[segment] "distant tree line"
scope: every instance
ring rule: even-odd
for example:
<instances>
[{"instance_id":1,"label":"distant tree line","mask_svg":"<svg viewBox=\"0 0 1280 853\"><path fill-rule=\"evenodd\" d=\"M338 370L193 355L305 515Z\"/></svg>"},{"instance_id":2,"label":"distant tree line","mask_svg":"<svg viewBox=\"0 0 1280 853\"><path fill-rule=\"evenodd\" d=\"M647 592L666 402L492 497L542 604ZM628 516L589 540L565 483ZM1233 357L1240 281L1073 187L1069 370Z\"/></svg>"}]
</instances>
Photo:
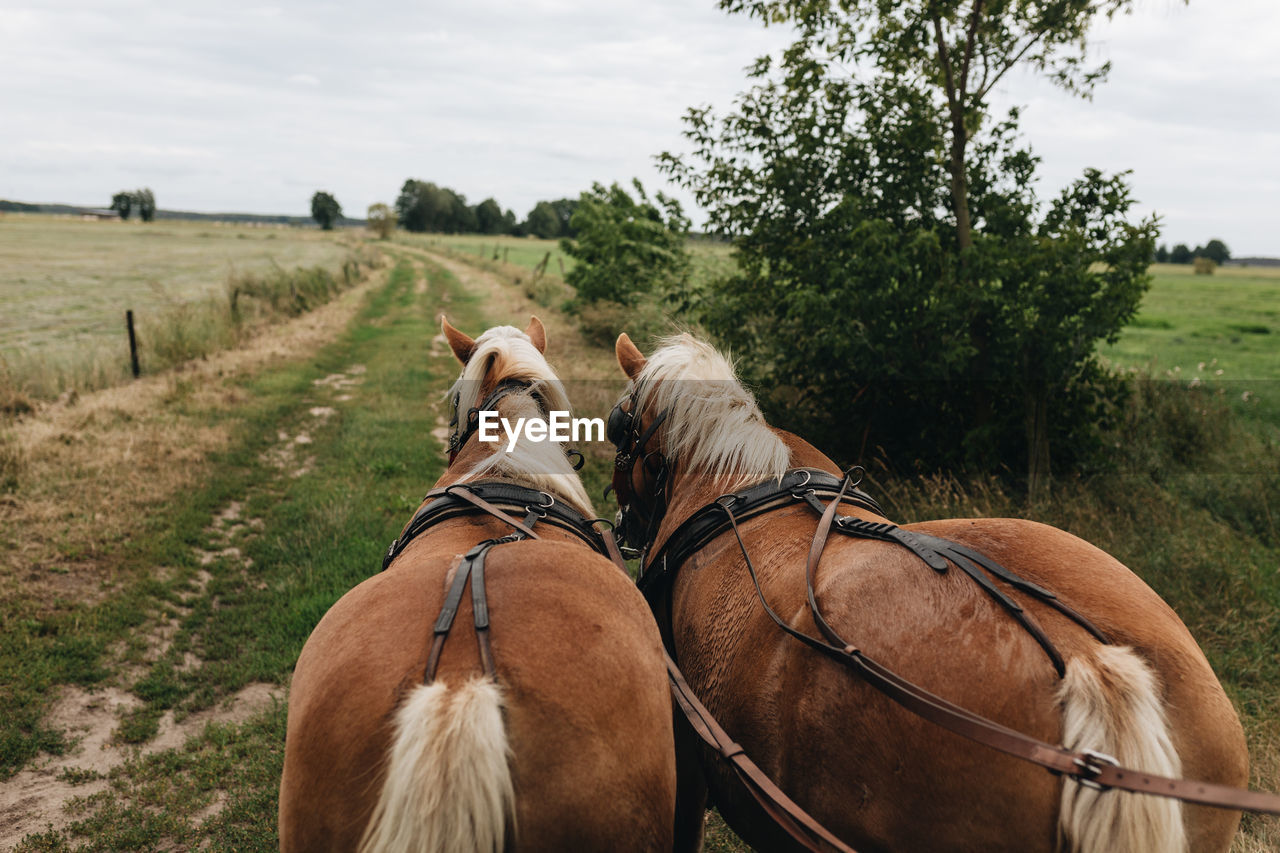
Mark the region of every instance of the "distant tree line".
<instances>
[{"instance_id":1,"label":"distant tree line","mask_svg":"<svg viewBox=\"0 0 1280 853\"><path fill-rule=\"evenodd\" d=\"M113 195L109 209L118 212L122 220L128 220L135 209L143 222L149 222L154 219L156 211L156 204L153 192L148 187L133 191L123 190Z\"/></svg>"},{"instance_id":2,"label":"distant tree line","mask_svg":"<svg viewBox=\"0 0 1280 853\"><path fill-rule=\"evenodd\" d=\"M521 222L510 209L504 210L494 198L488 198L475 205L468 205L465 195L428 181L410 179L405 182L395 203L394 211L400 227L412 232L456 234L471 233L494 235L534 236L545 239L576 237L572 219L579 202L568 198L538 202Z\"/></svg>"},{"instance_id":3,"label":"distant tree line","mask_svg":"<svg viewBox=\"0 0 1280 853\"><path fill-rule=\"evenodd\" d=\"M1164 243L1155 250L1154 260L1158 263L1191 264L1198 258L1206 258L1220 265L1230 259L1230 251L1226 244L1220 239L1212 239L1205 245L1190 249L1186 244L1178 243L1170 250Z\"/></svg>"}]
</instances>

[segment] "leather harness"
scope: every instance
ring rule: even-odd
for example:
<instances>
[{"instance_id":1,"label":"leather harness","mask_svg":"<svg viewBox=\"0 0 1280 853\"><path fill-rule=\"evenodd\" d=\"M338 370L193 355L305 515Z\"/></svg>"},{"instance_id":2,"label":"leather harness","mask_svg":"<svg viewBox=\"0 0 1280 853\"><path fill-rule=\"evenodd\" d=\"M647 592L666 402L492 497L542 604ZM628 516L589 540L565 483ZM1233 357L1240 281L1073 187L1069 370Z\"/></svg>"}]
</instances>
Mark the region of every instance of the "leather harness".
<instances>
[{"instance_id":1,"label":"leather harness","mask_svg":"<svg viewBox=\"0 0 1280 853\"><path fill-rule=\"evenodd\" d=\"M558 502L547 492L501 481L455 484L427 494L427 502L414 516L397 539L393 541L383 559L382 570L386 571L413 540L437 524L452 518L485 513L511 526L514 530L507 535L482 541L469 550L458 565L434 628L434 637L424 674L424 684L434 680L443 645L450 632L469 580L471 587L474 624L484 672L493 677L496 673L489 638L489 615L485 583L485 559L490 549L513 542L541 538L534 528L540 522L571 532L598 553L608 557L607 548L590 521L571 508ZM523 521L512 516L501 508L524 510Z\"/></svg>"},{"instance_id":2,"label":"leather harness","mask_svg":"<svg viewBox=\"0 0 1280 853\"><path fill-rule=\"evenodd\" d=\"M818 469L792 469L779 481L771 480L719 498L685 520L650 559L648 552L668 505L669 463L661 453L644 449L668 411L660 412L642 433L637 415L640 388L633 386L628 411L621 400L610 415L608 436L618 449L614 483L623 504L618 530L638 553L642 567L637 581L652 609L669 606L674 575L685 561L722 534L732 530L764 611L786 634L842 664L905 710L963 737L1091 787L1158 795L1215 807L1280 815L1280 796L1194 780L1167 778L1120 766L1115 758L1092 750L1074 751L1033 738L959 707L896 674L841 637L821 614L814 587L817 566L831 532L894 543L911 551L940 575L954 566L971 579L1039 643L1060 677L1065 673L1064 661L1033 617L996 586L997 580L1058 610L1103 643L1109 642L1105 634L1047 590L1022 578L979 552L942 538L837 513L843 503L885 515L872 497L857 489L852 470L841 479ZM810 612L823 637L814 637L793 628L770 607L738 525L742 521L799 503L807 504L819 517L806 564L806 593ZM664 636L670 652L667 661L673 694L697 735L731 765L766 812L799 843L813 851L851 850L810 818L770 782L772 790L756 788L738 767L742 750L716 725L719 736L709 733L710 713L697 699L675 665L672 639ZM642 462L654 482L654 507L641 511L629 491L635 463Z\"/></svg>"}]
</instances>

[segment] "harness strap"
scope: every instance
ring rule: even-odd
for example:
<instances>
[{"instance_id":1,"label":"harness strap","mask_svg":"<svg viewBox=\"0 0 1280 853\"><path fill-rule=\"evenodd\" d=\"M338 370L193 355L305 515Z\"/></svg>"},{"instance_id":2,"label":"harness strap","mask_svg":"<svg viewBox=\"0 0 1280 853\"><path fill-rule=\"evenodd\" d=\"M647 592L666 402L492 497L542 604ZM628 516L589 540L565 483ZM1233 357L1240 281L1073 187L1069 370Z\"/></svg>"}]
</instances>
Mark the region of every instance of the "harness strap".
<instances>
[{"instance_id":1,"label":"harness strap","mask_svg":"<svg viewBox=\"0 0 1280 853\"><path fill-rule=\"evenodd\" d=\"M527 522L521 523L496 505L522 508L527 512L532 508L538 510L537 518L557 528L572 533L599 553L606 553L592 522L563 502L558 502L546 492L501 481L482 481L456 484L428 492L424 499L425 503L405 526L400 536L391 543L383 557L382 568L386 570L414 539L436 524L454 517L474 514L477 509L500 520L533 539L540 538Z\"/></svg>"},{"instance_id":2,"label":"harness strap","mask_svg":"<svg viewBox=\"0 0 1280 853\"><path fill-rule=\"evenodd\" d=\"M527 536L520 528L516 532L500 538L483 541L467 552L457 566L455 574L434 627L434 637L424 674L424 684L434 681L443 646L453 626L467 583L471 583L473 618L484 673L492 677L497 676L489 635L489 616L485 584L485 559L490 549L499 545L525 540ZM538 519L534 516L530 520L531 526Z\"/></svg>"},{"instance_id":3,"label":"harness strap","mask_svg":"<svg viewBox=\"0 0 1280 853\"><path fill-rule=\"evenodd\" d=\"M712 714L700 701L665 648L663 654L672 696L696 735L723 760L727 761L744 787L770 818L798 843L813 853L857 853L827 830L791 799L746 755L744 751L718 723ZM625 574L630 574L617 545L612 530L600 531L610 559Z\"/></svg>"},{"instance_id":4,"label":"harness strap","mask_svg":"<svg viewBox=\"0 0 1280 853\"><path fill-rule=\"evenodd\" d=\"M1089 750L1076 752L1038 740L987 719L954 704L897 675L850 644L843 642L833 630L830 636L834 643L820 640L791 627L777 615L764 596L757 572L744 543L730 504L720 503L735 535L759 599L766 613L784 632L853 670L867 683L905 709L962 737L1070 778L1082 784L1174 798L1203 805L1280 815L1280 796L1194 780L1172 779L1120 766L1114 758ZM810 600L815 622L826 625L814 603L810 583Z\"/></svg>"},{"instance_id":5,"label":"harness strap","mask_svg":"<svg viewBox=\"0 0 1280 853\"><path fill-rule=\"evenodd\" d=\"M716 721L709 711L698 699L671 658L663 651L672 694L696 735L729 764L744 787L774 822L798 843L814 853L857 853L827 830L791 799L745 754L743 750Z\"/></svg>"}]
</instances>

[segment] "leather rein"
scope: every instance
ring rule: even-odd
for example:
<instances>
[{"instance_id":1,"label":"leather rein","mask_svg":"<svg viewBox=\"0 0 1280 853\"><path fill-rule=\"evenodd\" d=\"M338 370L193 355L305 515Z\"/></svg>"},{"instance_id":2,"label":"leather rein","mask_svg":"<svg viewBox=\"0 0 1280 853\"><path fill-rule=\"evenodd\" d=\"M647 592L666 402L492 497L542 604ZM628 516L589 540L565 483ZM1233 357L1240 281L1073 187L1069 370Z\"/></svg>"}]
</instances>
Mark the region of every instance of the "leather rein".
<instances>
[{"instance_id":1,"label":"leather rein","mask_svg":"<svg viewBox=\"0 0 1280 853\"><path fill-rule=\"evenodd\" d=\"M840 506L848 503L883 517L883 511L869 495L857 489L852 470L841 479L818 469L792 469L779 481L772 480L720 498L697 511L677 528L650 560L648 553L667 507L670 463L657 451L646 451L646 444L669 412L662 411L642 434L636 415L640 390L633 388L628 412L620 401L609 417L608 436L618 449L614 482L623 506L618 530L639 553L642 566L637 582L655 613L665 600L669 606L673 577L684 562L721 535L732 530L764 611L788 635L843 665L904 709L960 736L1094 788L1117 789L1178 799L1203 805L1280 815L1280 796L1195 780L1173 779L1120 766L1116 758L1091 750L1073 751L1018 732L954 704L896 674L841 637L821 613L814 587L817 565L831 533L889 542L907 548L940 575L955 567L974 582L1038 642L1061 678L1066 663L1033 617L998 587L996 580L1059 611L1104 644L1110 641L1103 633L1048 590L1022 578L982 554L950 540L903 529L889 522L873 522L837 513ZM792 627L769 605L739 527L739 522L802 503L810 507L819 518L806 563L806 595L810 612L822 636L817 638ZM698 730L711 715L697 700L669 654L668 667L676 700L700 737L726 760L734 760L734 750ZM815 822L818 834L806 823L807 834L780 820L780 825L809 850L850 850ZM630 489L636 463L642 460L654 482L652 506L639 511ZM765 806L768 814L789 810L775 802Z\"/></svg>"}]
</instances>

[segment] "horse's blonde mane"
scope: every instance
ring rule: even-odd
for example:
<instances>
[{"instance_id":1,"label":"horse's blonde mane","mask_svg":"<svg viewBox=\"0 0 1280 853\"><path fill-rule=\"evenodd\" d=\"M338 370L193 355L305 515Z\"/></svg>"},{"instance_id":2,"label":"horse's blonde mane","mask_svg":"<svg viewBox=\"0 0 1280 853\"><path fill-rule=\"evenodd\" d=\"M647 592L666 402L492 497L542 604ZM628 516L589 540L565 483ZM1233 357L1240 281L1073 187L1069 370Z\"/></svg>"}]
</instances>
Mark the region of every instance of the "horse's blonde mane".
<instances>
[{"instance_id":1,"label":"horse's blonde mane","mask_svg":"<svg viewBox=\"0 0 1280 853\"><path fill-rule=\"evenodd\" d=\"M740 383L730 360L711 346L685 333L663 338L636 380L640 389L639 408L656 414L664 410L670 412L662 427L665 454L674 462L684 463L689 471L729 481L724 488L731 490L768 479L781 479L788 468L790 454L784 442L767 425L752 394Z\"/></svg>"},{"instance_id":2,"label":"horse's blonde mane","mask_svg":"<svg viewBox=\"0 0 1280 853\"><path fill-rule=\"evenodd\" d=\"M500 326L489 329L478 337L470 358L448 393L451 399L457 393L459 418L480 404L479 392L485 378L492 375L497 381L516 380L531 382L530 393L542 400L547 410L571 411L571 405L557 376L526 334L511 326ZM559 443L518 441L514 449L507 453L505 435L500 446L465 473L457 482L466 482L487 477L500 476L534 486L563 500L590 518L595 513L585 489ZM514 422L516 417L546 419L530 396L506 397L499 405L506 410L504 415Z\"/></svg>"}]
</instances>

